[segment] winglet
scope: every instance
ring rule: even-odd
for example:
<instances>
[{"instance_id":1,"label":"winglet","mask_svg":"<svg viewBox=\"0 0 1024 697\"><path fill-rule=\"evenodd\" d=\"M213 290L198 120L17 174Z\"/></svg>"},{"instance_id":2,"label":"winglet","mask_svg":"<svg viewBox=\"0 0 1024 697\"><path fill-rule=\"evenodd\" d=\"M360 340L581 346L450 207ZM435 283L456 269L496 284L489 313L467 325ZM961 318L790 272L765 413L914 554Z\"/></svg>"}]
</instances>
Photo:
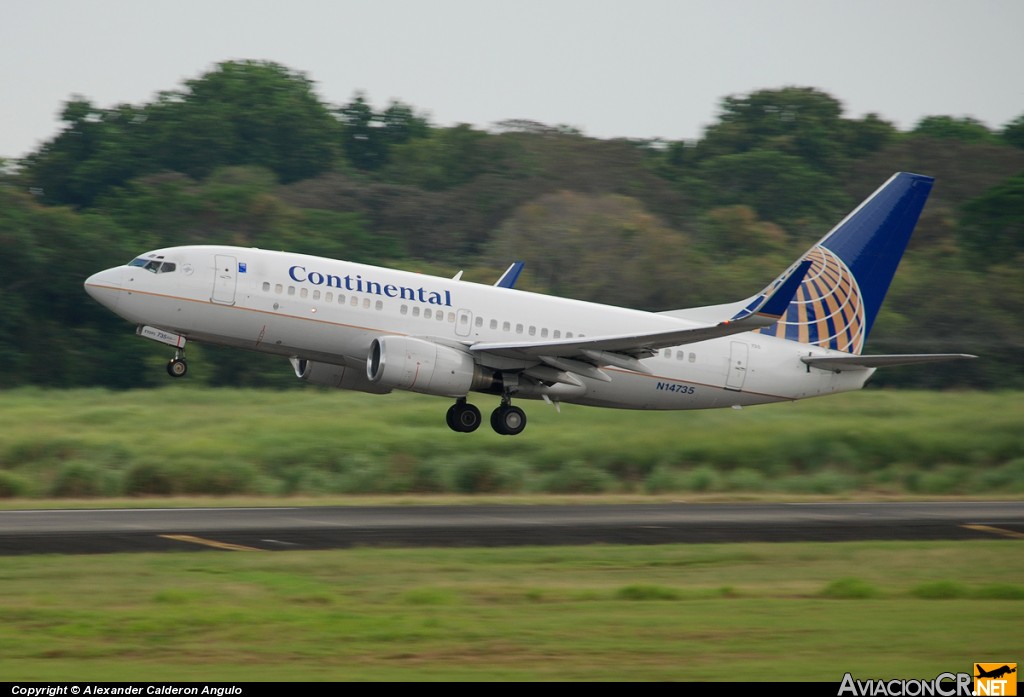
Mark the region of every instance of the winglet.
<instances>
[{"instance_id":1,"label":"winglet","mask_svg":"<svg viewBox=\"0 0 1024 697\"><path fill-rule=\"evenodd\" d=\"M759 315L773 318L777 320L784 315L812 264L811 260L804 260L799 263L794 271L776 289L755 312Z\"/></svg>"},{"instance_id":2,"label":"winglet","mask_svg":"<svg viewBox=\"0 0 1024 697\"><path fill-rule=\"evenodd\" d=\"M732 318L727 323L745 320L744 324L748 326L756 322L747 319L755 315L761 320L756 323L762 326L769 326L779 320L786 312L812 264L812 260L806 259L799 263L787 277L771 292L765 291L765 298L758 304L753 304Z\"/></svg>"},{"instance_id":3,"label":"winglet","mask_svg":"<svg viewBox=\"0 0 1024 697\"><path fill-rule=\"evenodd\" d=\"M513 288L524 266L524 262L515 260L494 284L495 287Z\"/></svg>"}]
</instances>

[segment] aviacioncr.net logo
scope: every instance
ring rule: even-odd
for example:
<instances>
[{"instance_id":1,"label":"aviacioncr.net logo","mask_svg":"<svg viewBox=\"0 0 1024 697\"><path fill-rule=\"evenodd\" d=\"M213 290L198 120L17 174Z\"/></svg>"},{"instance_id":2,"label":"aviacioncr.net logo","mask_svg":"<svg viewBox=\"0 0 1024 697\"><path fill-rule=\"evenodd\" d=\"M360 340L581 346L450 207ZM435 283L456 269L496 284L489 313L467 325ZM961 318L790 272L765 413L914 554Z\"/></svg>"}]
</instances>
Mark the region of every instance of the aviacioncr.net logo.
<instances>
[{"instance_id":1,"label":"aviacioncr.net logo","mask_svg":"<svg viewBox=\"0 0 1024 697\"><path fill-rule=\"evenodd\" d=\"M957 673L943 672L931 680L911 679L875 679L859 680L853 677L851 673L846 673L843 678L837 696L851 695L855 697L973 697L972 675L968 673Z\"/></svg>"}]
</instances>

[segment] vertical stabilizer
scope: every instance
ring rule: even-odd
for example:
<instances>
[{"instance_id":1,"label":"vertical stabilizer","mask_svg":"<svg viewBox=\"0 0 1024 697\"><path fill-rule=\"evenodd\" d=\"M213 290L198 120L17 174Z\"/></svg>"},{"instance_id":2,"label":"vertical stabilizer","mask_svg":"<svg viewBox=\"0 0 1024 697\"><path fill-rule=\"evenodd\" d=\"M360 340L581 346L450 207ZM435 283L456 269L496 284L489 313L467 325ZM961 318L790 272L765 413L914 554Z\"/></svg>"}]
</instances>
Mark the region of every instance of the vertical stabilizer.
<instances>
[{"instance_id":1,"label":"vertical stabilizer","mask_svg":"<svg viewBox=\"0 0 1024 697\"><path fill-rule=\"evenodd\" d=\"M897 173L844 219L800 259L811 261L811 267L784 316L776 325L759 331L766 334L855 354L860 354L929 194L934 180L930 177L908 173Z\"/></svg>"}]
</instances>

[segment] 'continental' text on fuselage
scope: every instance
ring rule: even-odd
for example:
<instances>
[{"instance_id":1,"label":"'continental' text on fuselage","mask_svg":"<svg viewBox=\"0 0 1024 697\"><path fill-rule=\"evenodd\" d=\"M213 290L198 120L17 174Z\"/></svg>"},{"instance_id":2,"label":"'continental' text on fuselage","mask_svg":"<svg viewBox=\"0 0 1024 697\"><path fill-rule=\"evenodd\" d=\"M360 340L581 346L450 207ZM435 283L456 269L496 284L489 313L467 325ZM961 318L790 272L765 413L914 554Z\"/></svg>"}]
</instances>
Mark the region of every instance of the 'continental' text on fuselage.
<instances>
[{"instance_id":1,"label":"'continental' text on fuselage","mask_svg":"<svg viewBox=\"0 0 1024 697\"><path fill-rule=\"evenodd\" d=\"M371 294L429 304L452 307L451 291L446 290L442 292L426 290L422 287L415 288L363 279L360 274L342 276L307 270L304 266L294 265L289 268L289 277L297 283L307 283L317 286L324 286L342 289L352 292Z\"/></svg>"}]
</instances>

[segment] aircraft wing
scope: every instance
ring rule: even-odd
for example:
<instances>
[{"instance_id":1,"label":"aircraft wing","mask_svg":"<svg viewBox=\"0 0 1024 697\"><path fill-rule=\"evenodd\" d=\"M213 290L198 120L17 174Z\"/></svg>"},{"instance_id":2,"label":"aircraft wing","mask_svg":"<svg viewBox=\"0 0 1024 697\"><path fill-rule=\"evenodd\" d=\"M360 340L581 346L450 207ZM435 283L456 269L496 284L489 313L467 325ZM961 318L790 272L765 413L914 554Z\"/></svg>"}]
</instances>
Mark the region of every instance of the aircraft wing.
<instances>
[{"instance_id":1,"label":"aircraft wing","mask_svg":"<svg viewBox=\"0 0 1024 697\"><path fill-rule=\"evenodd\" d=\"M836 371L847 370L859 370L882 367L978 358L970 354L889 354L887 355L851 355L829 356L812 356L802 357L801 361L810 366Z\"/></svg>"},{"instance_id":2,"label":"aircraft wing","mask_svg":"<svg viewBox=\"0 0 1024 697\"><path fill-rule=\"evenodd\" d=\"M777 322L790 303L811 264L807 261L800 264L757 306L739 318L726 319L717 323L645 333L635 333L545 341L479 342L469 346L472 352L491 352L511 357L538 359L560 369L596 377L593 365L614 365L641 372L649 372L639 363L638 358L650 357L663 348L693 343L750 331L769 326Z\"/></svg>"}]
</instances>

